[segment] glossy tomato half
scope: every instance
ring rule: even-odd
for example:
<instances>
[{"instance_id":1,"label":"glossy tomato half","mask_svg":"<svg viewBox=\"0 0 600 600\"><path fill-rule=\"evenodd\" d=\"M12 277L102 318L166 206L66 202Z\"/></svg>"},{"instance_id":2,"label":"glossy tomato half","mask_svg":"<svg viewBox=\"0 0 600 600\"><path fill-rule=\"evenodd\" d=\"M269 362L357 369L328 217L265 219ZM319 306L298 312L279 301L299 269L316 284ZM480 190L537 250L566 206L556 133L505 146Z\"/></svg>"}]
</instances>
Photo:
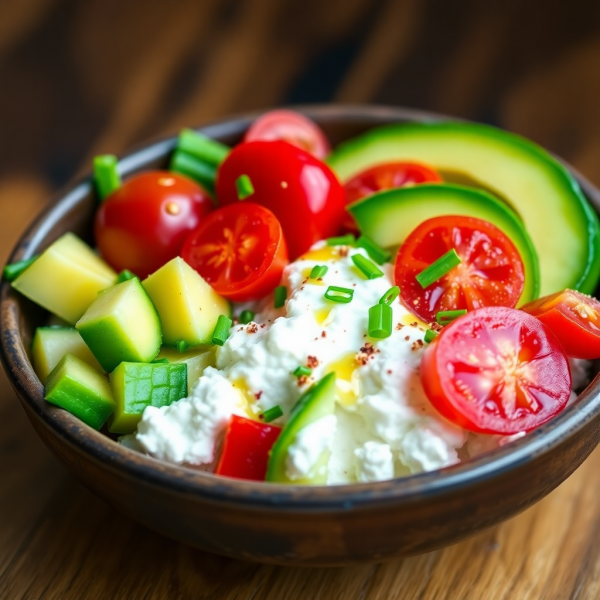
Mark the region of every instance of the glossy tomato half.
<instances>
[{"instance_id":1,"label":"glossy tomato half","mask_svg":"<svg viewBox=\"0 0 600 600\"><path fill-rule=\"evenodd\" d=\"M546 422L565 407L571 392L571 377L567 358L559 342L549 329L536 318L520 310L502 307L488 307L471 312L449 324L425 351L420 368L421 381L427 396L434 407L451 422L471 431L507 435L530 430Z\"/></svg>"},{"instance_id":2,"label":"glossy tomato half","mask_svg":"<svg viewBox=\"0 0 600 600\"><path fill-rule=\"evenodd\" d=\"M164 171L150 171L132 177L104 200L97 211L94 226L95 241L103 258L117 271L128 269L141 278L145 278L179 254L186 238L214 208L214 204L207 192L194 182L184 176Z\"/></svg>"},{"instance_id":3,"label":"glossy tomato half","mask_svg":"<svg viewBox=\"0 0 600 600\"><path fill-rule=\"evenodd\" d=\"M216 210L208 216L196 230L189 235L182 250L181 256L191 266L221 295L233 301L240 302L262 298L279 285L284 267L288 264L287 249L281 226L273 213L263 206L248 202L240 202Z\"/></svg>"},{"instance_id":4,"label":"glossy tomato half","mask_svg":"<svg viewBox=\"0 0 600 600\"><path fill-rule=\"evenodd\" d=\"M223 205L240 203L236 187L236 180L242 175L248 175L255 192L242 202L251 201L266 207L275 214L282 226L289 249L290 258L295 259L309 249L312 244L321 239L337 235L345 213L343 188L330 168L307 152L282 141L254 141L240 144L233 149L218 169L216 188L219 203Z\"/></svg>"},{"instance_id":5,"label":"glossy tomato half","mask_svg":"<svg viewBox=\"0 0 600 600\"><path fill-rule=\"evenodd\" d=\"M594 298L573 290L566 290L541 298L522 307L523 310L536 317L551 329L561 343L568 356L576 358L589 359L600 358L600 303Z\"/></svg>"},{"instance_id":6,"label":"glossy tomato half","mask_svg":"<svg viewBox=\"0 0 600 600\"><path fill-rule=\"evenodd\" d=\"M395 282L400 288L402 301L409 310L427 322L435 321L436 312L463 309L472 310L486 306L515 306L522 292L524 284L524 268L520 255L511 240L499 229L487 221L463 216L440 216L425 221L410 234L398 252L395 265ZM420 273L454 247L462 262L424 290L415 277Z\"/></svg>"}]
</instances>

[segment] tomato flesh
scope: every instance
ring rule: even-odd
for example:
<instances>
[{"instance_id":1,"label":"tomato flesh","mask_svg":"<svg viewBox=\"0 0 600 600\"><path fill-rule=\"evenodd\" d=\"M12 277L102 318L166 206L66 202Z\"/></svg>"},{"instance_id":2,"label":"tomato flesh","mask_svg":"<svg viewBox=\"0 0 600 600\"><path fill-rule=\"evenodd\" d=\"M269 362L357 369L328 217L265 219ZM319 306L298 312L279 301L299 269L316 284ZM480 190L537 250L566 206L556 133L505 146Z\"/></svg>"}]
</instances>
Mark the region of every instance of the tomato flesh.
<instances>
[{"instance_id":1,"label":"tomato flesh","mask_svg":"<svg viewBox=\"0 0 600 600\"><path fill-rule=\"evenodd\" d=\"M398 252L395 265L395 283L401 288L401 298L408 310L427 322L435 321L436 312L463 309L472 310L486 306L503 306L514 307L518 301L524 286L524 268L520 255L511 240L499 229L487 221L463 216L440 216L425 221L410 234ZM461 263L435 282L423 289L415 277L453 247L461 259Z\"/></svg>"},{"instance_id":2,"label":"tomato flesh","mask_svg":"<svg viewBox=\"0 0 600 600\"><path fill-rule=\"evenodd\" d=\"M145 278L179 254L187 236L212 210L214 205L207 192L191 180L178 174L164 171L151 171L137 175L126 181L103 201L96 214L94 226L94 236L102 257L117 271L128 269L141 278Z\"/></svg>"},{"instance_id":3,"label":"tomato flesh","mask_svg":"<svg viewBox=\"0 0 600 600\"><path fill-rule=\"evenodd\" d=\"M271 211L264 207L250 202L242 202L216 210L207 217L199 227L188 236L181 253L182 258L191 266L221 295L233 301L241 302L260 298L268 294L279 284L284 267L288 264L287 249L281 226Z\"/></svg>"},{"instance_id":4,"label":"tomato flesh","mask_svg":"<svg viewBox=\"0 0 600 600\"><path fill-rule=\"evenodd\" d=\"M558 340L545 324L523 311L504 307L488 307L471 312L449 324L424 353L420 368L420 377L427 396L434 407L446 418L465 429L476 432L507 435L530 430L546 422L565 407L571 392L571 377L567 358Z\"/></svg>"},{"instance_id":5,"label":"tomato flesh","mask_svg":"<svg viewBox=\"0 0 600 600\"><path fill-rule=\"evenodd\" d=\"M522 307L523 310L536 317L551 329L561 343L567 355L574 358L589 359L600 358L600 302L596 299L574 290L566 290L541 298Z\"/></svg>"}]
</instances>

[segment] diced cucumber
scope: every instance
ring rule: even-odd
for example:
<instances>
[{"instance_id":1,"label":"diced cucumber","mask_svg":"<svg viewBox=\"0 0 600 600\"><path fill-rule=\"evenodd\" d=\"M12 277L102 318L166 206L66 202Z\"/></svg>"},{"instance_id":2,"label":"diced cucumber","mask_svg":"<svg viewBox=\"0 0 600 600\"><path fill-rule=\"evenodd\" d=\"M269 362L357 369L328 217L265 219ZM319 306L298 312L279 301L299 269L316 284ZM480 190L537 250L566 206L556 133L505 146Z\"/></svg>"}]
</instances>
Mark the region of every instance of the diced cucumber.
<instances>
[{"instance_id":1,"label":"diced cucumber","mask_svg":"<svg viewBox=\"0 0 600 600\"><path fill-rule=\"evenodd\" d=\"M147 278L143 284L158 311L162 324L164 343L172 347L183 340L189 346L194 346L211 343L212 334L220 314L230 315L231 311L229 303L215 292L209 284L191 267L181 257L176 257Z\"/></svg>"},{"instance_id":2,"label":"diced cucumber","mask_svg":"<svg viewBox=\"0 0 600 600\"><path fill-rule=\"evenodd\" d=\"M110 374L110 384L116 404L115 410L108 427L111 432L124 434L133 432L136 428L146 407L151 406L157 407L166 406L186 396L187 392L187 368L185 364L153 363L149 364L139 363L123 362Z\"/></svg>"},{"instance_id":3,"label":"diced cucumber","mask_svg":"<svg viewBox=\"0 0 600 600\"><path fill-rule=\"evenodd\" d=\"M115 404L109 383L105 376L83 361L71 354L66 354L49 375L45 387L45 399L49 402L58 406L68 411L96 430L101 428L115 408Z\"/></svg>"},{"instance_id":4,"label":"diced cucumber","mask_svg":"<svg viewBox=\"0 0 600 600\"><path fill-rule=\"evenodd\" d=\"M155 358L160 350L161 342L161 324L155 307L138 279L135 278L116 285L100 294L77 323L76 328L99 362L107 372L112 372L122 361L137 362L148 362Z\"/></svg>"},{"instance_id":5,"label":"diced cucumber","mask_svg":"<svg viewBox=\"0 0 600 600\"><path fill-rule=\"evenodd\" d=\"M176 349L163 347L156 359L167 359L169 363L187 363L187 370L188 396L192 389L207 367L211 366L214 367L216 363L215 348L211 348L207 350L203 348L194 348L181 353Z\"/></svg>"},{"instance_id":6,"label":"diced cucumber","mask_svg":"<svg viewBox=\"0 0 600 600\"><path fill-rule=\"evenodd\" d=\"M118 275L101 259L94 253L92 249L73 233L67 233L58 239L41 254L37 260L12 282L12 286L22 294L64 320L73 325L83 314L95 299L99 291L103 290L114 284Z\"/></svg>"},{"instance_id":7,"label":"diced cucumber","mask_svg":"<svg viewBox=\"0 0 600 600\"><path fill-rule=\"evenodd\" d=\"M68 353L80 359L98 371L102 371L102 368L75 328L69 327L37 327L32 344L32 351L33 367L41 382L45 383L49 374L66 354Z\"/></svg>"}]
</instances>

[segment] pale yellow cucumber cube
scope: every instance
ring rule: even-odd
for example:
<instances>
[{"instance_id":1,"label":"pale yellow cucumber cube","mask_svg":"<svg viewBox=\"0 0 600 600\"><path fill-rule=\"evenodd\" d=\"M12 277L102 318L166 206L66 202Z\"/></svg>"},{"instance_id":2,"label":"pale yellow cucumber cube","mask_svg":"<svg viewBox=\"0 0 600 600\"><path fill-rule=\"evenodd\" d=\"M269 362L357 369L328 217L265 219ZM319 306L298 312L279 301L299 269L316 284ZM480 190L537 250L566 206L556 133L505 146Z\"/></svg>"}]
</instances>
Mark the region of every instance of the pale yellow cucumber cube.
<instances>
[{"instance_id":1,"label":"pale yellow cucumber cube","mask_svg":"<svg viewBox=\"0 0 600 600\"><path fill-rule=\"evenodd\" d=\"M72 325L81 317L100 291L114 284L118 275L101 259L93 251L88 245L72 233L66 233L45 250L34 263L12 282L12 286L22 294Z\"/></svg>"},{"instance_id":2,"label":"pale yellow cucumber cube","mask_svg":"<svg viewBox=\"0 0 600 600\"><path fill-rule=\"evenodd\" d=\"M204 348L194 348L181 353L176 349L163 347L155 360L166 358L171 363L187 363L187 375L188 395L190 394L193 387L198 380L202 375L205 369L210 366L214 367L216 363L216 353L214 347L207 350Z\"/></svg>"},{"instance_id":3,"label":"pale yellow cucumber cube","mask_svg":"<svg viewBox=\"0 0 600 600\"><path fill-rule=\"evenodd\" d=\"M211 343L213 332L220 314L230 315L231 309L227 300L218 295L208 283L191 267L182 258L178 257L173 259L147 278L142 284L155 305L161 319L164 344L173 346L182 340L191 346Z\"/></svg>"}]
</instances>

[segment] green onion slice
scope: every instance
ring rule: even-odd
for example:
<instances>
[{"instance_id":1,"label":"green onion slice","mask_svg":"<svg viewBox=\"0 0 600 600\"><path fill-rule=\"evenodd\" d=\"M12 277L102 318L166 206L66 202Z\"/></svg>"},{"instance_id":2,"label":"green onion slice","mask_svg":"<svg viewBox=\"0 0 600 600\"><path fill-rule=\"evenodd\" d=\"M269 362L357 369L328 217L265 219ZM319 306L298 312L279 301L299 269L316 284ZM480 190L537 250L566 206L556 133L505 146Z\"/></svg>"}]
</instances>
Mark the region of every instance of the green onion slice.
<instances>
[{"instance_id":1,"label":"green onion slice","mask_svg":"<svg viewBox=\"0 0 600 600\"><path fill-rule=\"evenodd\" d=\"M293 371L293 375L296 377L305 376L309 376L312 374L312 370L308 367L304 366L299 366Z\"/></svg>"},{"instance_id":2,"label":"green onion slice","mask_svg":"<svg viewBox=\"0 0 600 600\"><path fill-rule=\"evenodd\" d=\"M455 249L452 248L433 263L415 276L422 288L426 288L430 285L437 281L447 274L455 267L462 262Z\"/></svg>"},{"instance_id":3,"label":"green onion slice","mask_svg":"<svg viewBox=\"0 0 600 600\"><path fill-rule=\"evenodd\" d=\"M125 269L126 270L121 271L118 276L117 283L122 283L129 280L137 278L136 277L136 275L129 270Z\"/></svg>"},{"instance_id":4,"label":"green onion slice","mask_svg":"<svg viewBox=\"0 0 600 600\"><path fill-rule=\"evenodd\" d=\"M355 254L350 257L356 267L362 272L366 279L370 280L378 278L383 276L385 274L378 267L362 255L360 254Z\"/></svg>"},{"instance_id":5,"label":"green onion slice","mask_svg":"<svg viewBox=\"0 0 600 600\"><path fill-rule=\"evenodd\" d=\"M151 363L154 364L169 364L169 362L167 358L165 356L164 358L156 359L152 360Z\"/></svg>"},{"instance_id":6,"label":"green onion slice","mask_svg":"<svg viewBox=\"0 0 600 600\"><path fill-rule=\"evenodd\" d=\"M424 341L427 343L431 343L439 334L435 331L431 329L430 329L425 332Z\"/></svg>"},{"instance_id":7,"label":"green onion slice","mask_svg":"<svg viewBox=\"0 0 600 600\"><path fill-rule=\"evenodd\" d=\"M353 298L354 291L353 289L335 286L329 286L326 291L324 295L326 299L338 303L350 303Z\"/></svg>"},{"instance_id":8,"label":"green onion slice","mask_svg":"<svg viewBox=\"0 0 600 600\"><path fill-rule=\"evenodd\" d=\"M329 246L353 246L357 240L353 234L349 233L348 235L328 238L325 243Z\"/></svg>"},{"instance_id":9,"label":"green onion slice","mask_svg":"<svg viewBox=\"0 0 600 600\"><path fill-rule=\"evenodd\" d=\"M117 157L113 155L100 155L93 158L93 165L94 179L99 197L101 201L121 186L121 179L117 169Z\"/></svg>"},{"instance_id":10,"label":"green onion slice","mask_svg":"<svg viewBox=\"0 0 600 600\"><path fill-rule=\"evenodd\" d=\"M391 305L394 300L399 296L400 292L400 288L397 286L393 286L383 295L379 301L379 304Z\"/></svg>"},{"instance_id":11,"label":"green onion slice","mask_svg":"<svg viewBox=\"0 0 600 600\"><path fill-rule=\"evenodd\" d=\"M284 306L287 298L287 290L286 286L278 286L274 291L274 308L280 308Z\"/></svg>"},{"instance_id":12,"label":"green onion slice","mask_svg":"<svg viewBox=\"0 0 600 600\"><path fill-rule=\"evenodd\" d=\"M325 265L315 265L311 271L310 276L309 274L310 279L322 279L328 271L328 267Z\"/></svg>"},{"instance_id":13,"label":"green onion slice","mask_svg":"<svg viewBox=\"0 0 600 600\"><path fill-rule=\"evenodd\" d=\"M386 338L390 336L392 332L392 320L393 312L390 306L383 304L377 304L369 309L368 331L368 335L373 338L380 339Z\"/></svg>"},{"instance_id":14,"label":"green onion slice","mask_svg":"<svg viewBox=\"0 0 600 600\"><path fill-rule=\"evenodd\" d=\"M266 423L272 422L283 415L283 409L278 405L270 408L265 411L259 415L259 418Z\"/></svg>"},{"instance_id":15,"label":"green onion slice","mask_svg":"<svg viewBox=\"0 0 600 600\"><path fill-rule=\"evenodd\" d=\"M203 186L209 193L214 194L214 189L217 167L202 161L193 155L181 150L177 150L172 157L169 166L169 170L173 172L182 174L194 180Z\"/></svg>"},{"instance_id":16,"label":"green onion slice","mask_svg":"<svg viewBox=\"0 0 600 600\"><path fill-rule=\"evenodd\" d=\"M240 315L239 318L240 323L244 324L248 324L249 323L253 320L255 315L253 311L247 310L243 310Z\"/></svg>"},{"instance_id":17,"label":"green onion slice","mask_svg":"<svg viewBox=\"0 0 600 600\"><path fill-rule=\"evenodd\" d=\"M176 345L177 350L181 353L185 352L189 347L189 345L185 340L181 340L177 342L176 341L175 347Z\"/></svg>"},{"instance_id":18,"label":"green onion slice","mask_svg":"<svg viewBox=\"0 0 600 600\"><path fill-rule=\"evenodd\" d=\"M177 143L177 149L185 152L199 159L204 162L216 167L223 161L230 151L229 147L206 136L187 128L180 131Z\"/></svg>"},{"instance_id":19,"label":"green onion slice","mask_svg":"<svg viewBox=\"0 0 600 600\"><path fill-rule=\"evenodd\" d=\"M361 235L356 242L356 246L362 248L367 251L371 259L380 265L390 261L391 257L391 253L388 251L383 249L370 239L365 236Z\"/></svg>"},{"instance_id":20,"label":"green onion slice","mask_svg":"<svg viewBox=\"0 0 600 600\"><path fill-rule=\"evenodd\" d=\"M38 259L38 254L30 258L10 264L6 265L3 270L3 278L7 281L12 282L26 270L30 266Z\"/></svg>"},{"instance_id":21,"label":"green onion slice","mask_svg":"<svg viewBox=\"0 0 600 600\"><path fill-rule=\"evenodd\" d=\"M464 309L448 311L441 311L437 312L436 316L436 320L438 324L442 325L446 325L448 324L457 318L466 314L468 310Z\"/></svg>"},{"instance_id":22,"label":"green onion slice","mask_svg":"<svg viewBox=\"0 0 600 600\"><path fill-rule=\"evenodd\" d=\"M233 324L232 319L224 315L220 315L218 318L217 323L214 330L212 338L212 343L216 345L222 346L229 336L232 325Z\"/></svg>"},{"instance_id":23,"label":"green onion slice","mask_svg":"<svg viewBox=\"0 0 600 600\"><path fill-rule=\"evenodd\" d=\"M243 200L250 196L254 194L254 188L250 179L248 175L242 174L236 179L235 183L237 194L239 200Z\"/></svg>"}]
</instances>

